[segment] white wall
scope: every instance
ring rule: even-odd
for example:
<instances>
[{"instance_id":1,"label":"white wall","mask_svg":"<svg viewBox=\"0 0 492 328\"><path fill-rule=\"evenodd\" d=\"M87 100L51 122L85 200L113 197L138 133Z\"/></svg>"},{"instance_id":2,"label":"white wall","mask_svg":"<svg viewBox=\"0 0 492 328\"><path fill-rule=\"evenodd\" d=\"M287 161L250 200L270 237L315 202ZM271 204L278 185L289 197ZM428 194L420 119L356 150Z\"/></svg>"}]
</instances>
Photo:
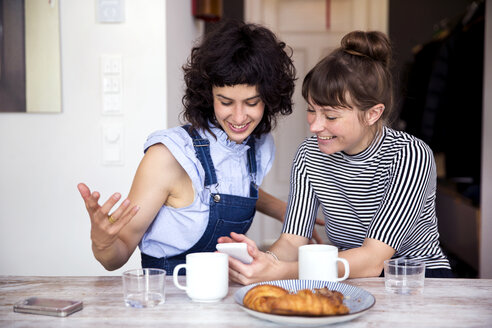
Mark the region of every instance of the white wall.
<instances>
[{"instance_id":1,"label":"white wall","mask_svg":"<svg viewBox=\"0 0 492 328\"><path fill-rule=\"evenodd\" d=\"M99 190L104 200L117 190L126 196L138 164L143 154L143 144L149 132L166 127L167 84L178 84L177 74L166 76L166 47L173 53L172 45L166 45L166 6L173 10L173 31L183 47L196 37L190 6L190 1L125 0L125 22L117 24L96 24L95 11L96 1L62 0L60 5L61 29L62 86L62 114L0 114L0 275L114 275L127 268L140 267L140 257L137 251L124 268L114 272L108 272L92 257L89 219L76 187L77 183L82 181ZM105 116L101 114L100 54L121 54L123 59L123 114L118 116ZM103 166L101 159L101 124L120 122L124 127L124 166ZM185 62L190 46L180 59Z\"/></svg>"},{"instance_id":2,"label":"white wall","mask_svg":"<svg viewBox=\"0 0 492 328\"><path fill-rule=\"evenodd\" d=\"M167 114L167 122L170 127L180 125L179 115L182 109L182 98L184 91L184 84L182 67L186 62L191 52L191 48L199 41L198 37L202 35L204 30L204 21L191 19L191 1L175 0L166 0L166 25L168 26L166 34L167 54L167 69L166 73L168 82L167 87L167 94L170 95L167 100L168 109Z\"/></svg>"}]
</instances>

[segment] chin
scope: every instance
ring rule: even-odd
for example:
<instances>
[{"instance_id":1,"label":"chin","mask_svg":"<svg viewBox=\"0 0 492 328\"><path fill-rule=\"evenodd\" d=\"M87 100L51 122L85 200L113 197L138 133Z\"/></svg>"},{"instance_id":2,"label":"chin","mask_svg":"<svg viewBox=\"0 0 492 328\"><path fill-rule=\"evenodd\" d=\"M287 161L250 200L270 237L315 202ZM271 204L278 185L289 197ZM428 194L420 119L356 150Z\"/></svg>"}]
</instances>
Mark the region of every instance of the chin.
<instances>
[{"instance_id":1,"label":"chin","mask_svg":"<svg viewBox=\"0 0 492 328\"><path fill-rule=\"evenodd\" d=\"M228 136L229 140L233 141L239 144L240 143L241 143L249 136L250 136L253 131L247 131L240 133L229 131Z\"/></svg>"},{"instance_id":2,"label":"chin","mask_svg":"<svg viewBox=\"0 0 492 328\"><path fill-rule=\"evenodd\" d=\"M319 150L323 153L326 154L330 155L340 151L341 150L338 150L332 147L321 147L318 145Z\"/></svg>"}]
</instances>

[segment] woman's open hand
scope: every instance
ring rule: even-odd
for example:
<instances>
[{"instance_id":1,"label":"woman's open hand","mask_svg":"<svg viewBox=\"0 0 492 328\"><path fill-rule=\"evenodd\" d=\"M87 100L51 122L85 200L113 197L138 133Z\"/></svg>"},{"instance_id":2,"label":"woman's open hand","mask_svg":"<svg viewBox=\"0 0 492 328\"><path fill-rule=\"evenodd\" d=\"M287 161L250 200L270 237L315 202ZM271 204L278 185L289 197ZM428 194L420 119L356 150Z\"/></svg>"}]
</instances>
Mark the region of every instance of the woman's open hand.
<instances>
[{"instance_id":1,"label":"woman's open hand","mask_svg":"<svg viewBox=\"0 0 492 328\"><path fill-rule=\"evenodd\" d=\"M109 212L121 198L121 194L117 193L113 194L101 207L98 202L100 197L99 192L95 191L91 193L90 189L83 183L79 183L77 187L85 203L86 208L89 214L91 222L91 239L93 243L93 246L99 250L103 250L108 248L115 243L116 240L120 231L135 215L138 211L140 207L136 206L130 208L130 199L125 199L117 209L110 215Z\"/></svg>"}]
</instances>

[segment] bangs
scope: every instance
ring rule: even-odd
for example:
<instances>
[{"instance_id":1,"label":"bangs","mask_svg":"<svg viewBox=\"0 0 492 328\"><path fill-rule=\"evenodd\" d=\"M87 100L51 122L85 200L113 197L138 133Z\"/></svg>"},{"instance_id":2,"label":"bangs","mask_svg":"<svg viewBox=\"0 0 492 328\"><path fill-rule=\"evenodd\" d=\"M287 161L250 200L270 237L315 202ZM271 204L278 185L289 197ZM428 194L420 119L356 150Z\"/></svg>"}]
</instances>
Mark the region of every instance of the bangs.
<instances>
[{"instance_id":1,"label":"bangs","mask_svg":"<svg viewBox=\"0 0 492 328\"><path fill-rule=\"evenodd\" d=\"M305 77L302 88L302 94L305 100L319 106L323 107L327 106L335 108L352 108L349 97L350 91L347 87L351 84L347 80L347 78L350 74L344 66L334 63L330 63L330 56L314 67ZM318 66L324 66L324 69L319 69Z\"/></svg>"},{"instance_id":2,"label":"bangs","mask_svg":"<svg viewBox=\"0 0 492 328\"><path fill-rule=\"evenodd\" d=\"M248 48L246 41L245 44L238 44L225 56L217 56L216 63L212 64L217 68L213 75L210 76L212 85L221 86L231 86L240 84L255 85L259 85L266 71L264 63L259 59L255 49Z\"/></svg>"}]
</instances>

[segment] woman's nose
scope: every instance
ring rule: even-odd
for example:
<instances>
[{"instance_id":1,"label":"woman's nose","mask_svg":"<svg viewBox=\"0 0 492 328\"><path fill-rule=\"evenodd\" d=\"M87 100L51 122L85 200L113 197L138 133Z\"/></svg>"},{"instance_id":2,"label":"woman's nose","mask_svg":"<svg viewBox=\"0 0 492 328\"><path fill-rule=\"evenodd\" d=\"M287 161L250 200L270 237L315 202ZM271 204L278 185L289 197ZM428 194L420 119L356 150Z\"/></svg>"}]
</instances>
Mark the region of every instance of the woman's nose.
<instances>
[{"instance_id":1,"label":"woman's nose","mask_svg":"<svg viewBox=\"0 0 492 328\"><path fill-rule=\"evenodd\" d=\"M324 119L322 115L319 115L317 114L312 116L311 119L309 123L310 131L312 133L317 133L323 130L324 128Z\"/></svg>"},{"instance_id":2,"label":"woman's nose","mask_svg":"<svg viewBox=\"0 0 492 328\"><path fill-rule=\"evenodd\" d=\"M234 122L239 124L244 122L246 118L246 111L243 105L239 104L235 106L234 107L232 117Z\"/></svg>"}]
</instances>

